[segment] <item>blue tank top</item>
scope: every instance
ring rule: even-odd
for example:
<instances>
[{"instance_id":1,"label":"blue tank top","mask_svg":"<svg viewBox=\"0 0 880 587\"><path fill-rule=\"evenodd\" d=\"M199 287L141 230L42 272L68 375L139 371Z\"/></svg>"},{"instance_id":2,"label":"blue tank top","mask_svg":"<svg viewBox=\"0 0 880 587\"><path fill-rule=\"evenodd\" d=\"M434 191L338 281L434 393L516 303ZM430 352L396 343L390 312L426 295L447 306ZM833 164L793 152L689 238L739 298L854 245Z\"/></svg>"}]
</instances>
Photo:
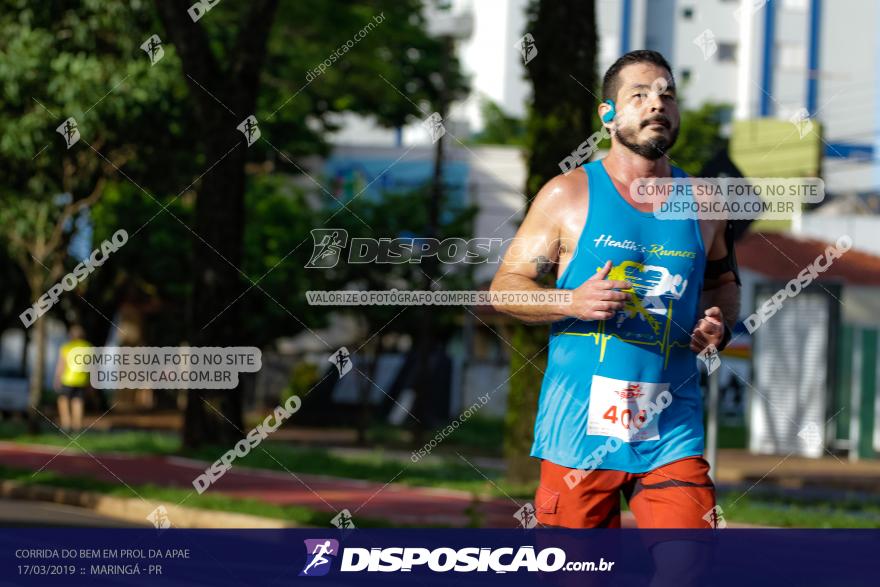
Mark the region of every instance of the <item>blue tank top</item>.
<instances>
[{"instance_id":1,"label":"blue tank top","mask_svg":"<svg viewBox=\"0 0 880 587\"><path fill-rule=\"evenodd\" d=\"M575 289L602 268L607 259L613 262L610 278L632 283L632 300L612 317L604 321L562 320L551 325L548 360L539 400L531 455L569 468L618 470L633 473L646 472L678 459L703 454L702 397L695 353L689 349L691 333L698 317L706 257L698 220L658 220L653 213L636 210L619 194L600 160L584 165L589 187L588 215L573 257L556 284L559 289ZM673 166L673 177L687 177L683 171Z\"/></svg>"}]
</instances>

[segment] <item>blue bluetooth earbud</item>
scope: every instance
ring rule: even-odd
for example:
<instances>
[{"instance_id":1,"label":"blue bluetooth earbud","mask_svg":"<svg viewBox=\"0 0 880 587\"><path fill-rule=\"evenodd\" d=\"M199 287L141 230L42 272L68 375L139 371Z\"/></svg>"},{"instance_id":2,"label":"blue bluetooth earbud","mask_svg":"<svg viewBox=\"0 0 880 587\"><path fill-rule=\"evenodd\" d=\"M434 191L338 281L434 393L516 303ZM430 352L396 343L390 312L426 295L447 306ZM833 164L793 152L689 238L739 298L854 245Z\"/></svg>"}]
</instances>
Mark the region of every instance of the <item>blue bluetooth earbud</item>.
<instances>
[{"instance_id":1,"label":"blue bluetooth earbud","mask_svg":"<svg viewBox=\"0 0 880 587\"><path fill-rule=\"evenodd\" d=\"M616 115L615 105L613 100L608 99L603 102L610 105L611 109L606 113L602 117L602 121L605 123L609 123L613 120Z\"/></svg>"}]
</instances>

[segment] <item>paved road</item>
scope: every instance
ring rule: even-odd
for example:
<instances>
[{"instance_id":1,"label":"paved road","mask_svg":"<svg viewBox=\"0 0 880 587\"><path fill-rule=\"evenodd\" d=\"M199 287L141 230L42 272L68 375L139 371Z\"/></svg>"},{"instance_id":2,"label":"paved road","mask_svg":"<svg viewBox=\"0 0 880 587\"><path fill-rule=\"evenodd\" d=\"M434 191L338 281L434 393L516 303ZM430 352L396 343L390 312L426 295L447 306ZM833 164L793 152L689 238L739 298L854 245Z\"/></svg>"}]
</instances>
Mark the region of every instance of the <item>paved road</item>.
<instances>
[{"instance_id":1,"label":"paved road","mask_svg":"<svg viewBox=\"0 0 880 587\"><path fill-rule=\"evenodd\" d=\"M34 502L0 499L0 527L101 527L112 528L135 527L152 527L147 523L140 525L114 519L97 514L88 509L43 502Z\"/></svg>"}]
</instances>

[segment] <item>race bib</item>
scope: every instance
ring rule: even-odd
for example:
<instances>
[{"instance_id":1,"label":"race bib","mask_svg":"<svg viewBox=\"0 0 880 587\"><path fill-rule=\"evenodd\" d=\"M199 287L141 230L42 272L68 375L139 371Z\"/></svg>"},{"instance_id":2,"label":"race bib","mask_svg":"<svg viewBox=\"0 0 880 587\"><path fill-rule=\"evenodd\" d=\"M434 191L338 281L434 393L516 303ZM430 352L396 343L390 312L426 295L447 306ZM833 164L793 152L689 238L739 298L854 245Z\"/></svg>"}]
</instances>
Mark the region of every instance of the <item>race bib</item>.
<instances>
[{"instance_id":1,"label":"race bib","mask_svg":"<svg viewBox=\"0 0 880 587\"><path fill-rule=\"evenodd\" d=\"M660 439L659 428L659 415L672 401L668 383L658 383L638 382L615 379L594 375L591 383L587 430L587 435L604 435L618 438L625 442L636 442Z\"/></svg>"}]
</instances>

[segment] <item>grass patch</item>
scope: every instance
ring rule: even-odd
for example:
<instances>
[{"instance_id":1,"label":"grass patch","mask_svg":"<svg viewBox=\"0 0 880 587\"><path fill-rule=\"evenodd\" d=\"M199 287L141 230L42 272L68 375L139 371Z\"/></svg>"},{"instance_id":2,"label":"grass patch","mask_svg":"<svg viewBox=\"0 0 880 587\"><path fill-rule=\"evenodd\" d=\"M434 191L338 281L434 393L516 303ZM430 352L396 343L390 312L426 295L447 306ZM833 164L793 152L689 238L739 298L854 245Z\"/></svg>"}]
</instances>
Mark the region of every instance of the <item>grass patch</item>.
<instances>
[{"instance_id":1,"label":"grass patch","mask_svg":"<svg viewBox=\"0 0 880 587\"><path fill-rule=\"evenodd\" d=\"M738 522L792 528L880 528L880 506L855 500L826 501L763 495L759 497L746 496L740 497L742 493L720 493L717 501L721 505L725 519Z\"/></svg>"},{"instance_id":2,"label":"grass patch","mask_svg":"<svg viewBox=\"0 0 880 587\"><path fill-rule=\"evenodd\" d=\"M366 454L338 454L319 449L298 447L283 443L267 441L243 458L236 459L236 465L274 470L366 480L384 484L393 479L395 483L418 487L434 487L467 491L483 497L503 497L508 496L531 499L537 487L533 484L510 484L497 471L476 469L457 456L424 462L413 463L407 459L392 458L379 450ZM215 461L225 450L200 449L186 455L208 461Z\"/></svg>"},{"instance_id":3,"label":"grass patch","mask_svg":"<svg viewBox=\"0 0 880 587\"><path fill-rule=\"evenodd\" d=\"M44 432L36 435L24 433L17 435L9 435L4 427L0 433L0 439L25 444L38 444L62 447L68 446L72 450L85 450L91 452L117 452L136 455L169 455L180 454L180 440L178 435L157 431L105 432L91 430L78 437L71 432L70 438L58 432ZM76 439L75 443L71 443L71 439Z\"/></svg>"},{"instance_id":4,"label":"grass patch","mask_svg":"<svg viewBox=\"0 0 880 587\"><path fill-rule=\"evenodd\" d=\"M436 436L444 439L433 450L433 454L448 454L463 450L473 455L502 457L504 423L502 418L493 418L475 415L465 421L455 428L453 433L443 438L441 433L451 422L425 435L426 443ZM413 447L411 431L384 423L377 423L370 427L367 434L369 444L377 444L390 448L410 450L417 447Z\"/></svg>"},{"instance_id":5,"label":"grass patch","mask_svg":"<svg viewBox=\"0 0 880 587\"><path fill-rule=\"evenodd\" d=\"M282 442L266 440L244 457L236 459L235 466L249 467L301 474L323 475L371 481L384 484L393 479L395 483L418 487L435 487L467 491L483 497L507 497L530 499L534 496L536 484L510 484L496 470L477 470L457 456L413 463L408 459L391 458L378 449L369 454L345 455L333 453L323 449L302 447ZM205 447L195 450L182 450L178 435L166 432L144 431L89 431L77 439L70 449L97 453L110 451L144 455L177 455L214 463L229 447ZM7 427L0 427L0 438L26 444L40 444L63 447L71 441L60 433L43 433L36 435L16 434Z\"/></svg>"},{"instance_id":6,"label":"grass patch","mask_svg":"<svg viewBox=\"0 0 880 587\"><path fill-rule=\"evenodd\" d=\"M379 449L371 453L346 455L267 440L246 457L235 460L238 466L366 480L384 484L391 480L405 485L463 490L484 498L498 497L532 501L537 484L510 484L497 471L485 469L479 471L457 456L413 463L407 459L393 458ZM767 494L742 496L737 492L723 492L717 497L728 521L785 527L818 528L880 528L880 504L868 503L861 499L823 500ZM226 447L210 447L192 451L180 451L179 437L175 434L141 431L119 432L90 432L77 439L80 446L90 452L114 451L135 454L175 454L212 462L226 451ZM302 508L274 506L255 501L206 494L189 498L186 505L273 517L308 525L327 526L327 514ZM131 496L127 488L91 480L62 477L45 470L33 478L32 482L97 491L123 496ZM17 435L7 426L0 426L0 438L19 442L66 446L70 441L61 434ZM188 490L144 486L144 497L177 502L188 494ZM0 467L0 474L6 478L9 469ZM31 471L26 471L24 481L31 480Z\"/></svg>"},{"instance_id":7,"label":"grass patch","mask_svg":"<svg viewBox=\"0 0 880 587\"><path fill-rule=\"evenodd\" d=\"M748 437L748 432L746 426L719 425L718 432L718 448L725 449L729 448L738 449L743 449L747 447Z\"/></svg>"},{"instance_id":8,"label":"grass patch","mask_svg":"<svg viewBox=\"0 0 880 587\"><path fill-rule=\"evenodd\" d=\"M12 480L28 486L43 485L75 490L87 491L124 498L137 498L137 494L145 499L167 502L177 504L182 502L185 507L252 515L277 519L303 526L320 527L330 527L330 520L335 514L299 506L281 506L250 499L233 498L218 494L194 494L191 490L155 486L150 484L131 486L137 492L136 496L128 487L89 478L61 476L49 471L42 471L33 475L32 471L0 466L0 478ZM401 527L384 520L357 516L357 526L366 528Z\"/></svg>"}]
</instances>

